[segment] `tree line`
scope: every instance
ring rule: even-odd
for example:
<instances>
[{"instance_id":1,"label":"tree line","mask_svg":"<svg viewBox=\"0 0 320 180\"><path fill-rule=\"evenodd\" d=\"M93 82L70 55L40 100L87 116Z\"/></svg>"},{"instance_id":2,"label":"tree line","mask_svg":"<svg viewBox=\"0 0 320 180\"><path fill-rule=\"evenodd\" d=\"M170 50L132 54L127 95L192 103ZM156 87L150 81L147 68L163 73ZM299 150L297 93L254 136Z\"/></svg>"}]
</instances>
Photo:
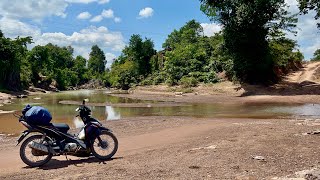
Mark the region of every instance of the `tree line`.
<instances>
[{"instance_id":1,"label":"tree line","mask_svg":"<svg viewBox=\"0 0 320 180\"><path fill-rule=\"evenodd\" d=\"M219 81L218 74L223 72L231 80L252 83L273 83L280 79L282 74L287 72L292 65L303 60L303 56L297 47L296 42L285 37L285 31L294 32L297 20L296 15L291 15L287 12L284 0L227 0L223 1L201 0L201 10L212 20L218 22L223 26L223 30L210 37L204 36L203 29L198 21L192 20L179 29L170 33L162 46L164 50L156 51L152 40L148 38L143 38L139 35L135 34L131 36L129 43L122 51L121 55L114 60L110 68L106 68L106 58L103 51L96 45L92 47L88 60L81 56L74 57L72 46L60 47L50 43L44 46L37 45L29 51L26 46L32 43L32 37L11 39L5 37L0 30L0 68L0 89L19 90L26 88L31 85L38 87L47 87L54 86L61 90L87 83L91 78L102 82L104 86L126 89L136 85L147 85L165 83L169 85L181 85L187 87L195 86L199 83L214 83ZM318 0L299 0L301 13L306 13L310 10L316 10L317 14L315 18L319 18L320 13ZM319 55L319 49L314 55Z\"/></svg>"},{"instance_id":2,"label":"tree line","mask_svg":"<svg viewBox=\"0 0 320 180\"><path fill-rule=\"evenodd\" d=\"M74 49L70 46L62 47L57 46L50 43L44 46L36 46L30 50L27 49L27 45L32 43L32 37L29 37L12 39L4 37L3 33L0 30L0 52L1 56L0 61L1 72L0 77L0 89L17 90L27 89L30 86L49 88L51 86L60 90L64 90L68 87L76 86L88 82L90 79L103 77L105 70L105 56L102 50L96 45L92 47L89 60L87 60L81 56L73 57L73 53Z\"/></svg>"}]
</instances>

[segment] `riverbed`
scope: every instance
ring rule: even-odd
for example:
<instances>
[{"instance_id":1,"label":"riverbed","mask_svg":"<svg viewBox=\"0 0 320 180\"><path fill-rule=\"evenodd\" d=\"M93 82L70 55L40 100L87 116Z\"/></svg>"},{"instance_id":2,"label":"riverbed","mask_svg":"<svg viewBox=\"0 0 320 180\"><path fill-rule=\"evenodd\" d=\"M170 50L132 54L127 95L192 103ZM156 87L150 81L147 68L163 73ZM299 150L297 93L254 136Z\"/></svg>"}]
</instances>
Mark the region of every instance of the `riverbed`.
<instances>
[{"instance_id":1,"label":"riverbed","mask_svg":"<svg viewBox=\"0 0 320 180\"><path fill-rule=\"evenodd\" d=\"M51 113L53 117L53 122L59 123L67 123L73 128L80 127L84 124L74 116L78 113L74 111L81 103L83 99L89 99L88 105L92 110L92 115L102 121L107 123L109 121L120 120L124 118L158 116L168 117L177 116L185 116L195 118L247 118L270 119L320 119L320 105L311 103L296 104L282 103L245 103L241 102L227 103L183 103L166 101L165 96L162 101L133 99L126 97L118 97L111 95L109 90L79 90L77 91L70 91L37 95L26 98L12 100L12 103L0 107L0 110L7 111L14 111L18 113L28 104L35 106L42 106L48 109ZM0 127L0 134L7 134L18 135L21 131L25 129L18 121L19 120L10 113L0 114L0 121L2 124Z\"/></svg>"}]
</instances>

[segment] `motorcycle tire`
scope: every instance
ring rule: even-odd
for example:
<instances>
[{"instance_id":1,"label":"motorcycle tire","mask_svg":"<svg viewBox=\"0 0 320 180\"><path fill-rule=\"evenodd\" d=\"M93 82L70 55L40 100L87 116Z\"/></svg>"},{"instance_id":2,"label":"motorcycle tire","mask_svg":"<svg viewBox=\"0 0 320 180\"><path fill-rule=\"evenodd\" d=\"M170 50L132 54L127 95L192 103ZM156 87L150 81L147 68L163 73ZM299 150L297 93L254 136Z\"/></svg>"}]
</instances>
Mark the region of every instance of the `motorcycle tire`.
<instances>
[{"instance_id":1,"label":"motorcycle tire","mask_svg":"<svg viewBox=\"0 0 320 180\"><path fill-rule=\"evenodd\" d=\"M102 131L100 135L96 137L91 145L91 151L93 155L97 158L101 160L107 160L111 159L118 149L118 141L114 134L110 132L106 131ZM110 152L106 150L111 150ZM112 148L111 146L112 144Z\"/></svg>"},{"instance_id":2,"label":"motorcycle tire","mask_svg":"<svg viewBox=\"0 0 320 180\"><path fill-rule=\"evenodd\" d=\"M20 151L20 157L24 163L31 167L39 167L49 162L51 159L53 155L52 153L41 153L37 152L38 150L33 149L27 145L32 142L38 140L40 143L43 137L42 135L33 135L29 137L21 144ZM31 150L31 155L35 157L43 157L43 160L32 160L26 153L27 150ZM48 150L49 152L49 149Z\"/></svg>"}]
</instances>

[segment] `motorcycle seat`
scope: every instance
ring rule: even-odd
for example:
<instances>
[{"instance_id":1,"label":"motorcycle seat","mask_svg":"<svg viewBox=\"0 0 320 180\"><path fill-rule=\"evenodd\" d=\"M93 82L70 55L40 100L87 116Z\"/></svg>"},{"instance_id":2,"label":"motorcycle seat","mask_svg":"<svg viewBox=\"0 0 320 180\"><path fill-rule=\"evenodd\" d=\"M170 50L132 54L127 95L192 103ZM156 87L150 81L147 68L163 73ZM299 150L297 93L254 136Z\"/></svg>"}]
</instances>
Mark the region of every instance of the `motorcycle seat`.
<instances>
[{"instance_id":1,"label":"motorcycle seat","mask_svg":"<svg viewBox=\"0 0 320 180\"><path fill-rule=\"evenodd\" d=\"M52 123L52 125L60 131L64 133L67 133L70 128L67 124L63 123Z\"/></svg>"}]
</instances>

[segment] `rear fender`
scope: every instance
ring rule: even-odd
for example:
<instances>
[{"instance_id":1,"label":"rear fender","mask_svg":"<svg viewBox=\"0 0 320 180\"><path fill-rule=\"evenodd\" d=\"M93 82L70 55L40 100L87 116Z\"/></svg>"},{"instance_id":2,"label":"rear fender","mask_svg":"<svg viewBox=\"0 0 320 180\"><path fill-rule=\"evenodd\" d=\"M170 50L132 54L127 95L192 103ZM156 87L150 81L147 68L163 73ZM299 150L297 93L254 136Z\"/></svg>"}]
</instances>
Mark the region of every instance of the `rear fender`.
<instances>
[{"instance_id":1,"label":"rear fender","mask_svg":"<svg viewBox=\"0 0 320 180\"><path fill-rule=\"evenodd\" d=\"M44 135L46 134L42 132L34 129L30 129L23 131L21 135L19 137L17 141L17 142L16 146L20 144L25 138L26 137L31 133L39 133ZM52 139L50 138L49 138L50 140ZM47 135L46 137L48 138Z\"/></svg>"},{"instance_id":2,"label":"rear fender","mask_svg":"<svg viewBox=\"0 0 320 180\"><path fill-rule=\"evenodd\" d=\"M31 129L27 130L26 130L22 132L22 133L19 137L17 141L17 142L16 146L20 144L30 133L39 133L43 135L43 137L48 139L48 140L52 141L53 140L44 133L40 131L34 130L29 130Z\"/></svg>"},{"instance_id":3,"label":"rear fender","mask_svg":"<svg viewBox=\"0 0 320 180\"><path fill-rule=\"evenodd\" d=\"M18 138L16 146L20 144L27 135L31 133L31 131L30 130L27 130L23 131L19 138Z\"/></svg>"}]
</instances>

